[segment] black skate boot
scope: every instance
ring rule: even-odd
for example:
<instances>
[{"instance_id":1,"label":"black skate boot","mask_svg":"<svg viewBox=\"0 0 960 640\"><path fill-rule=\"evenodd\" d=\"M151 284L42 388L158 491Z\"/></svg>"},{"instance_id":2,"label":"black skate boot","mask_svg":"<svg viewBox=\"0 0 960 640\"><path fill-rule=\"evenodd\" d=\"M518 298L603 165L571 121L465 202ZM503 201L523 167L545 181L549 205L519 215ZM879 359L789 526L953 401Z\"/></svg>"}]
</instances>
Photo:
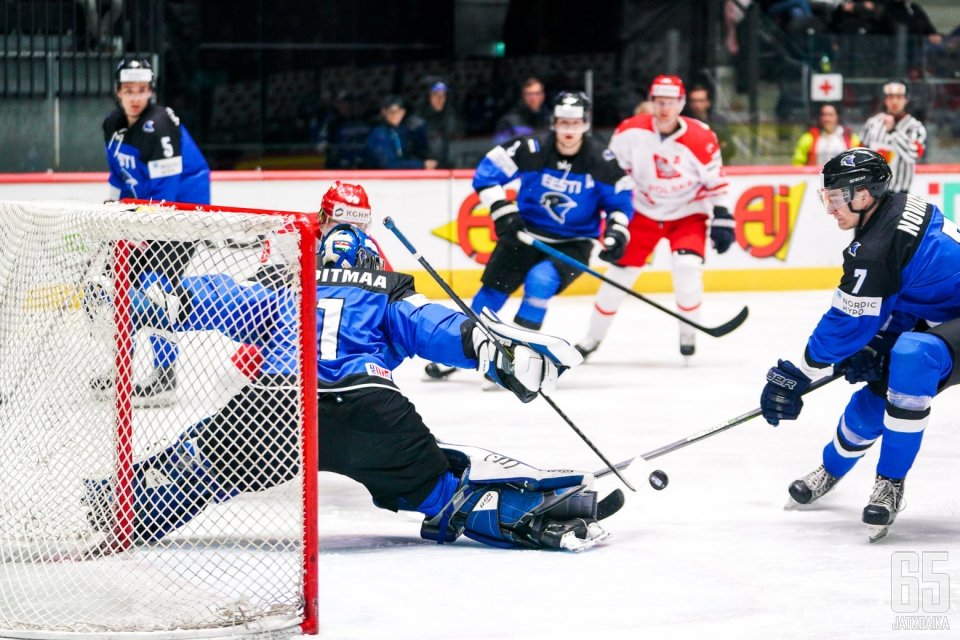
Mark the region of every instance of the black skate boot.
<instances>
[{"instance_id":1,"label":"black skate boot","mask_svg":"<svg viewBox=\"0 0 960 640\"><path fill-rule=\"evenodd\" d=\"M904 506L904 479L893 479L877 474L869 503L864 509L862 515L862 521L868 525L868 534L871 542L875 542L886 536L889 529Z\"/></svg>"},{"instance_id":2,"label":"black skate boot","mask_svg":"<svg viewBox=\"0 0 960 640\"><path fill-rule=\"evenodd\" d=\"M679 346L680 354L685 357L692 357L695 353L695 335L691 334L680 334Z\"/></svg>"},{"instance_id":3,"label":"black skate boot","mask_svg":"<svg viewBox=\"0 0 960 640\"><path fill-rule=\"evenodd\" d=\"M444 380L459 369L456 367L448 366L438 363L430 362L425 368L426 380Z\"/></svg>"},{"instance_id":4,"label":"black skate boot","mask_svg":"<svg viewBox=\"0 0 960 640\"><path fill-rule=\"evenodd\" d=\"M822 464L816 469L800 479L796 480L789 486L788 491L791 497L797 504L804 505L810 504L832 490L841 478L833 475L826 471Z\"/></svg>"},{"instance_id":5,"label":"black skate boot","mask_svg":"<svg viewBox=\"0 0 960 640\"><path fill-rule=\"evenodd\" d=\"M132 394L132 403L134 407L145 408L157 408L171 406L178 401L176 390L178 385L175 367L172 365L164 368L155 368L152 373L143 380L133 385Z\"/></svg>"},{"instance_id":6,"label":"black skate boot","mask_svg":"<svg viewBox=\"0 0 960 640\"><path fill-rule=\"evenodd\" d=\"M576 344L575 348L581 355L584 361L594 352L596 351L600 344L600 342L590 337L586 337Z\"/></svg>"}]
</instances>

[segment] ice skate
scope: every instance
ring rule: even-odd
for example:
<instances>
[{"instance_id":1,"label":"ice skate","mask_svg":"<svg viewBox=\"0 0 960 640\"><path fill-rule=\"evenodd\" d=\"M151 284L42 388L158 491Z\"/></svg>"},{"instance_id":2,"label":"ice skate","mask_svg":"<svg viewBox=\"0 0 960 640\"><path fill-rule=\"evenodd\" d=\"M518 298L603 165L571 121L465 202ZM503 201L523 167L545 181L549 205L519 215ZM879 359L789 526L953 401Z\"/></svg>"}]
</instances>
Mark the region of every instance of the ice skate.
<instances>
[{"instance_id":1,"label":"ice skate","mask_svg":"<svg viewBox=\"0 0 960 640\"><path fill-rule=\"evenodd\" d=\"M132 406L140 408L157 408L170 406L176 403L178 399L176 391L178 385L174 365L163 368L155 368L148 377L134 385L131 396Z\"/></svg>"},{"instance_id":2,"label":"ice skate","mask_svg":"<svg viewBox=\"0 0 960 640\"><path fill-rule=\"evenodd\" d=\"M904 508L904 479L891 479L878 474L876 478L869 504L863 509L862 520L868 527L868 535L871 542L875 542L886 536L897 515Z\"/></svg>"},{"instance_id":3,"label":"ice skate","mask_svg":"<svg viewBox=\"0 0 960 640\"><path fill-rule=\"evenodd\" d=\"M575 346L575 348L581 355L585 362L591 353L597 350L601 342L590 337L585 337L578 342Z\"/></svg>"},{"instance_id":4,"label":"ice skate","mask_svg":"<svg viewBox=\"0 0 960 640\"><path fill-rule=\"evenodd\" d=\"M691 333L690 334L680 333L679 348L680 354L686 358L692 357L695 353L695 335Z\"/></svg>"},{"instance_id":5,"label":"ice skate","mask_svg":"<svg viewBox=\"0 0 960 640\"><path fill-rule=\"evenodd\" d=\"M445 379L457 371L458 367L447 366L439 363L431 362L426 365L424 371L426 376L424 380L429 381Z\"/></svg>"},{"instance_id":6,"label":"ice skate","mask_svg":"<svg viewBox=\"0 0 960 640\"><path fill-rule=\"evenodd\" d=\"M823 465L819 467L802 478L794 481L788 488L791 499L784 508L790 509L800 505L809 505L820 498L834 488L841 478L833 475L826 471Z\"/></svg>"}]
</instances>

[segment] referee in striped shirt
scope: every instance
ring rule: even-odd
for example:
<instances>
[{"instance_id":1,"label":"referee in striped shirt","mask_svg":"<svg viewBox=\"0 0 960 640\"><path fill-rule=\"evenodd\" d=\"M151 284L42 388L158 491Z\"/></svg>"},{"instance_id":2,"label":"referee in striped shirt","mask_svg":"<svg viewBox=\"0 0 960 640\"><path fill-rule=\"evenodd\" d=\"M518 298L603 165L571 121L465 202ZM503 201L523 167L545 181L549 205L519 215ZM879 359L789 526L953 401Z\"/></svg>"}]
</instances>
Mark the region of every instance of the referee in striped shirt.
<instances>
[{"instance_id":1,"label":"referee in striped shirt","mask_svg":"<svg viewBox=\"0 0 960 640\"><path fill-rule=\"evenodd\" d=\"M913 180L916 164L925 152L926 130L923 124L905 111L908 100L908 90L905 82L891 81L883 86L885 111L877 114L867 120L860 136L863 146L875 150L887 160L893 174L890 184L890 192L908 192Z\"/></svg>"}]
</instances>

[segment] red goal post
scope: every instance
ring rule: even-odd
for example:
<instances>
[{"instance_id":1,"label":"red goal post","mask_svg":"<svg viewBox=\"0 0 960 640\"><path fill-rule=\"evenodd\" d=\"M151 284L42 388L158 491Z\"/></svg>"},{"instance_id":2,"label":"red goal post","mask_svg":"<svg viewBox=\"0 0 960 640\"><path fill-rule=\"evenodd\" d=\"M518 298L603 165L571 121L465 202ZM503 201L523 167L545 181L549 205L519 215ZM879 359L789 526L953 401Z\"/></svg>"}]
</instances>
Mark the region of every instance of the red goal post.
<instances>
[{"instance_id":1,"label":"red goal post","mask_svg":"<svg viewBox=\"0 0 960 640\"><path fill-rule=\"evenodd\" d=\"M304 213L176 204L23 201L0 204L0 476L0 636L18 638L106 637L199 637L317 631L317 601L316 216ZM268 264L291 277L262 314L295 309L296 338L281 397L290 401L280 408L236 401L268 378L247 378L234 364L239 349L256 349L257 338L241 344L225 329L251 310L225 302L211 307L220 315L193 322L163 324L144 292L165 268L143 256L158 247L178 247L171 256L187 255L186 269L172 278L198 296L227 297L231 288L256 287L256 274ZM133 530L142 523L145 490L177 485L177 478L211 475L209 458L227 459L238 452L257 462L244 471L271 479L237 490L219 490L191 520L151 540L139 539ZM159 367L173 367L178 383L168 405L138 405L137 384ZM196 445L212 423L227 424L228 434L206 453ZM90 487L104 487L106 517L97 518ZM185 503L198 484L179 494Z\"/></svg>"}]
</instances>

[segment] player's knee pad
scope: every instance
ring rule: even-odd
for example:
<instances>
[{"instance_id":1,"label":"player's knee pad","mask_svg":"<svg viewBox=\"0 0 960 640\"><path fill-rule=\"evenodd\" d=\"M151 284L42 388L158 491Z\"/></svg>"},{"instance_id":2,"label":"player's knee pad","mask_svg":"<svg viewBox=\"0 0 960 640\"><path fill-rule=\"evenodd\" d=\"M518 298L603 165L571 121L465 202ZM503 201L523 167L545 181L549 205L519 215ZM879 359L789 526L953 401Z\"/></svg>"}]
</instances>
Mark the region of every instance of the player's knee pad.
<instances>
[{"instance_id":1,"label":"player's knee pad","mask_svg":"<svg viewBox=\"0 0 960 640\"><path fill-rule=\"evenodd\" d=\"M940 382L949 376L953 368L953 358L949 348L939 337L931 334L911 332L906 332L899 337L893 347L890 354L888 399L893 405L906 409L926 408L931 398L936 395Z\"/></svg>"},{"instance_id":2,"label":"player's knee pad","mask_svg":"<svg viewBox=\"0 0 960 640\"><path fill-rule=\"evenodd\" d=\"M239 491L223 485L210 470L210 463L200 452L194 441L204 422L181 436L174 444L163 451L133 465L133 539L138 542L151 542L159 540L192 520L209 504L223 502L236 495ZM89 522L97 529L107 531L112 530L115 517L113 513L114 491L111 481L107 479L88 479L83 481Z\"/></svg>"},{"instance_id":3,"label":"player's knee pad","mask_svg":"<svg viewBox=\"0 0 960 640\"><path fill-rule=\"evenodd\" d=\"M524 285L524 296L514 321L521 326L533 329L539 329L542 325L549 301L559 290L561 281L560 275L553 263L547 260L536 265L528 272Z\"/></svg>"},{"instance_id":4,"label":"player's knee pad","mask_svg":"<svg viewBox=\"0 0 960 640\"><path fill-rule=\"evenodd\" d=\"M672 272L675 295L678 304L681 308L690 309L697 307L702 302L703 290L703 258L695 253L685 252L674 252L672 256Z\"/></svg>"},{"instance_id":5,"label":"player's knee pad","mask_svg":"<svg viewBox=\"0 0 960 640\"><path fill-rule=\"evenodd\" d=\"M571 538L563 539L567 535L586 541L595 538L602 530L597 523L597 494L591 490L593 477L591 473L570 471L547 471L538 469L506 456L478 448L444 444L443 449L451 464L451 472L460 477L459 485L447 504L434 517L425 519L421 531L421 537L443 543L452 542L462 535L491 546L503 548L570 548Z\"/></svg>"},{"instance_id":6,"label":"player's knee pad","mask_svg":"<svg viewBox=\"0 0 960 640\"><path fill-rule=\"evenodd\" d=\"M502 308L509 296L509 293L498 291L487 286L482 286L472 300L471 307L475 312L480 313L485 308L489 308L493 311L498 311Z\"/></svg>"}]
</instances>

